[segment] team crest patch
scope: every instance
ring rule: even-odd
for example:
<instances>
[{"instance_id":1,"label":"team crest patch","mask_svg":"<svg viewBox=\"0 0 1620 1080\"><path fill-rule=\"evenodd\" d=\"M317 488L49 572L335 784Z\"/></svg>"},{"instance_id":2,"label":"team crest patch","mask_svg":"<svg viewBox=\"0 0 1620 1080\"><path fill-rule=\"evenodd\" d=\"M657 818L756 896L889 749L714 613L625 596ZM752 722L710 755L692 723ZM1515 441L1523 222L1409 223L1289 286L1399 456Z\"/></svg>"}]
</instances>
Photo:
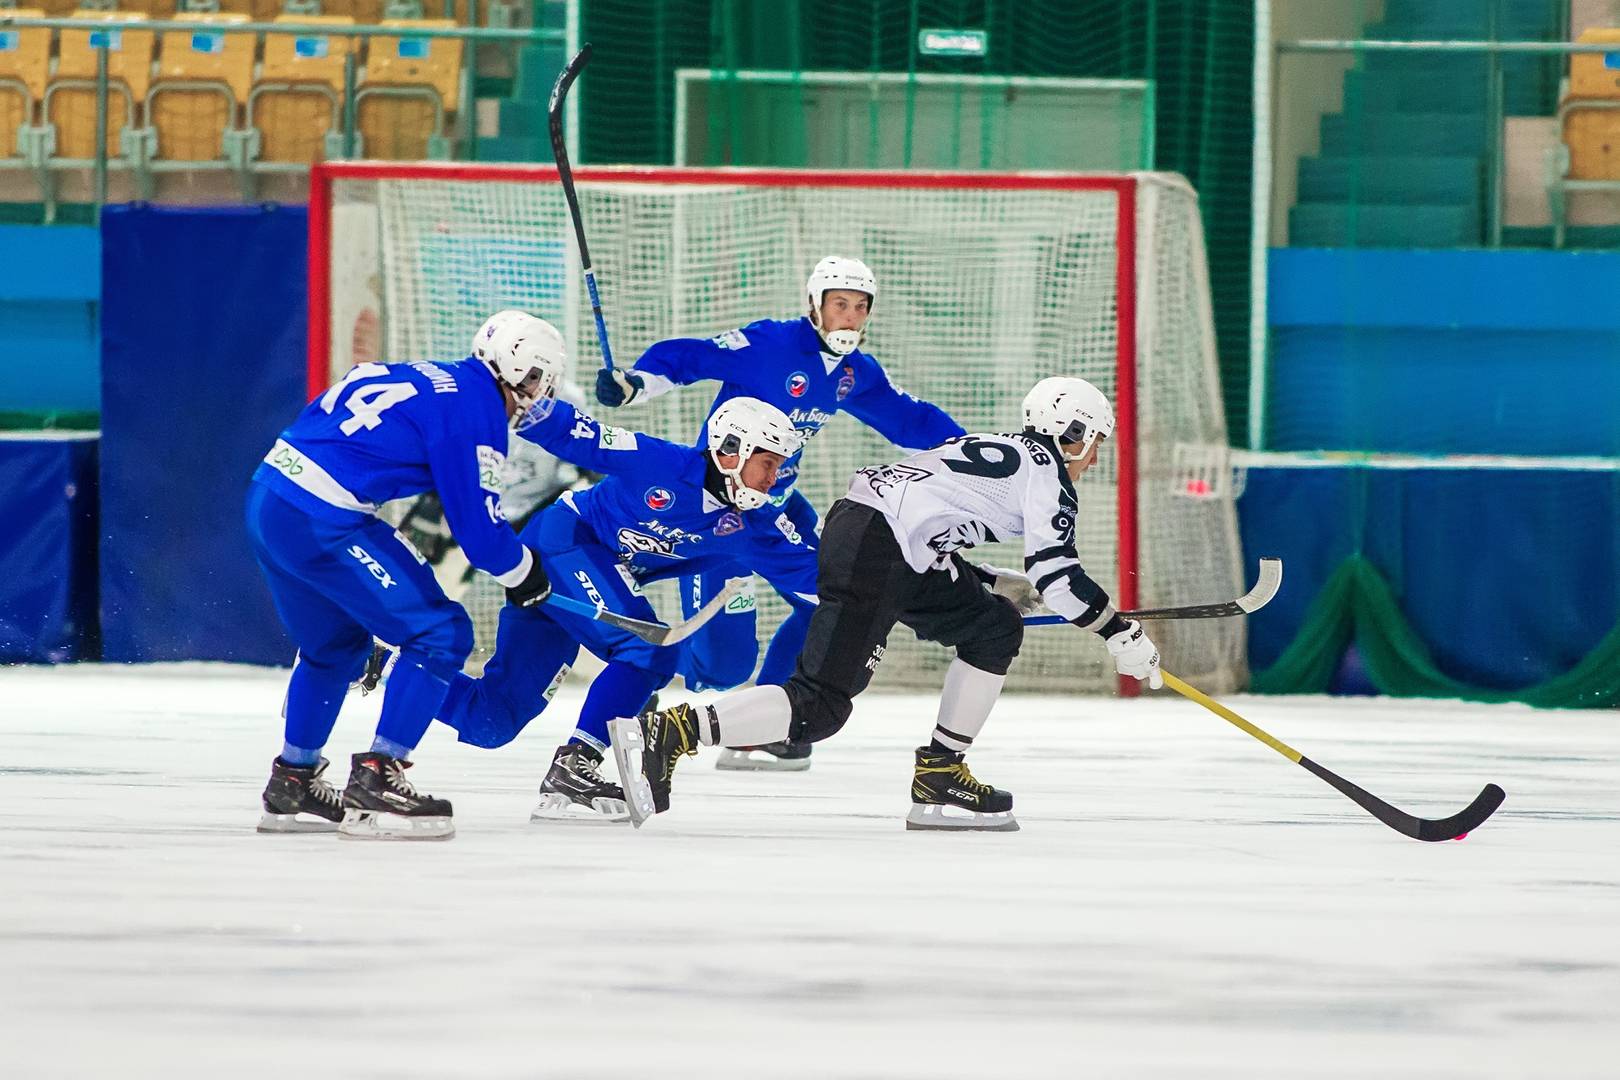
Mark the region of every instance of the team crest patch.
<instances>
[{"instance_id":1,"label":"team crest patch","mask_svg":"<svg viewBox=\"0 0 1620 1080\"><path fill-rule=\"evenodd\" d=\"M655 486L647 490L644 497L646 505L652 510L661 512L669 509L675 501L675 495L667 489Z\"/></svg>"},{"instance_id":2,"label":"team crest patch","mask_svg":"<svg viewBox=\"0 0 1620 1080\"><path fill-rule=\"evenodd\" d=\"M855 382L853 368L845 365L836 390L837 400L841 402L852 392Z\"/></svg>"},{"instance_id":3,"label":"team crest patch","mask_svg":"<svg viewBox=\"0 0 1620 1080\"><path fill-rule=\"evenodd\" d=\"M740 516L734 511L727 511L717 521L714 528L715 535L721 537L732 535L743 528L743 522Z\"/></svg>"},{"instance_id":4,"label":"team crest patch","mask_svg":"<svg viewBox=\"0 0 1620 1080\"><path fill-rule=\"evenodd\" d=\"M787 378L786 387L789 396L796 398L800 398L807 392L809 380L805 372L795 372Z\"/></svg>"}]
</instances>

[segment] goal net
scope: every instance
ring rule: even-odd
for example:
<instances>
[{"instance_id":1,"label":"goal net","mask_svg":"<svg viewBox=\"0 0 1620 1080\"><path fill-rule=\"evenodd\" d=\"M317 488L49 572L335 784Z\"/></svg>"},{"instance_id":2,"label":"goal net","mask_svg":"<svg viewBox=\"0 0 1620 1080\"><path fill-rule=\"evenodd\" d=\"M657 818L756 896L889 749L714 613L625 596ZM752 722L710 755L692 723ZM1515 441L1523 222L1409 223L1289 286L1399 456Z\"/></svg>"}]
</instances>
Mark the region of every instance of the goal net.
<instances>
[{"instance_id":1,"label":"goal net","mask_svg":"<svg viewBox=\"0 0 1620 1080\"><path fill-rule=\"evenodd\" d=\"M1170 175L955 174L591 168L576 173L579 194L616 362L627 367L653 342L670 337L709 337L755 320L803 315L805 279L818 258L833 253L858 256L875 270L880 291L865 343L897 385L944 408L969 431L1017 431L1022 397L1039 378L1079 374L1114 400L1119 428L1095 467L1081 482L1077 545L1082 562L1123 608L1228 600L1244 590L1197 198L1185 181ZM411 361L465 356L473 331L494 310L517 306L555 322L571 343L575 381L588 392L600 358L562 190L552 167L329 163L314 168L310 216L310 377L312 393L364 360ZM1028 691L1109 690L1118 684L1101 640L1066 627L1030 629L1008 686ZM1156 624L1153 631L1169 669L1216 690L1246 680L1242 619ZM902 453L851 417L839 417L809 446L798 486L823 515L859 466L896 460ZM698 385L616 412L613 422L686 443L694 440L717 387ZM950 655L897 626L875 685L935 687ZM491 642L501 593L487 578L464 592L485 650ZM765 640L787 608L759 581L759 630ZM1021 548L1005 543L977 552L985 561L1021 568ZM671 589L653 597L666 618L679 617Z\"/></svg>"}]
</instances>

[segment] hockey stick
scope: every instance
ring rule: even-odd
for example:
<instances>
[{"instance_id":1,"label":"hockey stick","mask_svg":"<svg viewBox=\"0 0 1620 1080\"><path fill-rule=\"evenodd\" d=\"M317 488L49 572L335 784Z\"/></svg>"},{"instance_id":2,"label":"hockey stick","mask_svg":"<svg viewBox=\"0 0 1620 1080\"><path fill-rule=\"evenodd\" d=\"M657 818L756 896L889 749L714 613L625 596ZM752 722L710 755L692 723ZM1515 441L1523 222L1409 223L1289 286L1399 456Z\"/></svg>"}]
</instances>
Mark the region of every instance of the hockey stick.
<instances>
[{"instance_id":1,"label":"hockey stick","mask_svg":"<svg viewBox=\"0 0 1620 1080\"><path fill-rule=\"evenodd\" d=\"M636 619L608 610L605 605L588 603L553 593L544 604L627 631L656 646L674 645L690 636L717 615L744 587L746 579L730 579L726 586L690 618L670 625Z\"/></svg>"},{"instance_id":2,"label":"hockey stick","mask_svg":"<svg viewBox=\"0 0 1620 1080\"><path fill-rule=\"evenodd\" d=\"M1178 620L1228 617L1252 613L1268 604L1278 592L1282 579L1282 560L1277 557L1261 557L1258 581L1248 593L1234 600L1208 604L1120 611L1121 617L1139 619ZM1062 616L1054 614L1024 616L1025 625L1051 625L1068 623Z\"/></svg>"},{"instance_id":3,"label":"hockey stick","mask_svg":"<svg viewBox=\"0 0 1620 1080\"><path fill-rule=\"evenodd\" d=\"M553 88L548 108L550 138L561 184L576 236L584 278L590 299L604 367L610 370L614 367L606 326L568 156L563 129L563 107L568 90L589 61L592 53L592 46L587 42L561 71Z\"/></svg>"},{"instance_id":4,"label":"hockey stick","mask_svg":"<svg viewBox=\"0 0 1620 1080\"><path fill-rule=\"evenodd\" d=\"M1487 784L1470 805L1458 813L1444 819L1424 819L1409 814L1374 796L1273 737L1234 712L1168 672L1162 672L1166 686L1231 723L1329 784L1387 826L1409 837L1428 842L1461 839L1488 819L1505 799L1505 791L1495 784Z\"/></svg>"}]
</instances>

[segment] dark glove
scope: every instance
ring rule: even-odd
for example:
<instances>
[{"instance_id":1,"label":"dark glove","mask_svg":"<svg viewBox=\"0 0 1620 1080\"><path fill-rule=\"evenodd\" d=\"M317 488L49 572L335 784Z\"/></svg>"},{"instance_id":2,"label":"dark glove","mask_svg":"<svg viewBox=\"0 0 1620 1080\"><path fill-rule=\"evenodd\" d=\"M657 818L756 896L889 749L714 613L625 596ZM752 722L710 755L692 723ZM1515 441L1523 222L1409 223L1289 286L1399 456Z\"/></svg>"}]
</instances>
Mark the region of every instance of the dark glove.
<instances>
[{"instance_id":1,"label":"dark glove","mask_svg":"<svg viewBox=\"0 0 1620 1080\"><path fill-rule=\"evenodd\" d=\"M528 607L542 603L550 596L552 591L551 584L545 572L538 554L531 549L532 563L529 571L525 577L518 585L506 588L507 602L520 607Z\"/></svg>"},{"instance_id":2,"label":"dark glove","mask_svg":"<svg viewBox=\"0 0 1620 1080\"><path fill-rule=\"evenodd\" d=\"M603 406L616 407L631 404L645 388L644 380L632 370L609 369L604 367L597 372L596 393L597 399Z\"/></svg>"}]
</instances>

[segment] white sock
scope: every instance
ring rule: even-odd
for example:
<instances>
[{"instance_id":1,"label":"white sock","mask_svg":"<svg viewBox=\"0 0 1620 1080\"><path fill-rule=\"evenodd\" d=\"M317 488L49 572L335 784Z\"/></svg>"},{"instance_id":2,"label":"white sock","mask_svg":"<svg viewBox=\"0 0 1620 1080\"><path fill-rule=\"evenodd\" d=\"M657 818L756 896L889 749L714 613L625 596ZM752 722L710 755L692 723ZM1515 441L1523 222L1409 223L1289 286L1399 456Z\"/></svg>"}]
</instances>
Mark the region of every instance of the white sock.
<instances>
[{"instance_id":1,"label":"white sock","mask_svg":"<svg viewBox=\"0 0 1620 1080\"><path fill-rule=\"evenodd\" d=\"M786 740L791 723L791 704L782 686L766 685L754 687L726 695L711 706L716 722L711 724L700 719L699 728L700 741L705 745L738 746L754 746Z\"/></svg>"},{"instance_id":2,"label":"white sock","mask_svg":"<svg viewBox=\"0 0 1620 1080\"><path fill-rule=\"evenodd\" d=\"M1006 676L993 674L974 667L956 658L948 668L942 690L937 722L933 735L934 740L958 752L966 751L982 729L990 711L998 698Z\"/></svg>"}]
</instances>

